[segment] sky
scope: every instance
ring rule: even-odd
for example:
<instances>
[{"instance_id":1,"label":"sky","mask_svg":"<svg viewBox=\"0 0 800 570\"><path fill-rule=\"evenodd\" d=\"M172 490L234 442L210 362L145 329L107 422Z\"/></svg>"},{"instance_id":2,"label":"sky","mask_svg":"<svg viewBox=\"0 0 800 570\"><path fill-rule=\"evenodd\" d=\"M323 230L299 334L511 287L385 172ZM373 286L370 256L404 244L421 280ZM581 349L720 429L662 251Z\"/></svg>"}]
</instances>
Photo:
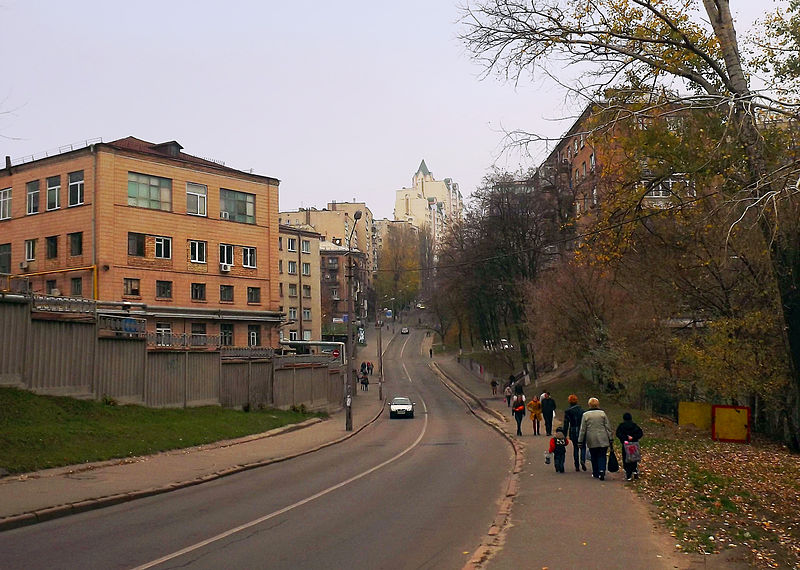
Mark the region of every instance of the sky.
<instances>
[{"instance_id":1,"label":"sky","mask_svg":"<svg viewBox=\"0 0 800 570\"><path fill-rule=\"evenodd\" d=\"M3 23L3 77L0 81L0 154L16 159L99 138L107 142L131 135L154 143L177 140L188 154L223 161L228 166L280 179L280 208L325 207L329 201L364 201L376 218L391 217L396 189L409 186L422 158L436 179L453 178L466 199L493 165L510 171L535 166L545 157L542 150L529 157L503 152L503 130L522 129L557 138L581 110L556 86L525 80L515 86L495 76L486 77L458 39L460 12L456 1L438 0L306 2L173 0L123 2L116 0L2 0L0 18ZM733 0L733 6L748 23L762 11L749 0Z\"/></svg>"}]
</instances>

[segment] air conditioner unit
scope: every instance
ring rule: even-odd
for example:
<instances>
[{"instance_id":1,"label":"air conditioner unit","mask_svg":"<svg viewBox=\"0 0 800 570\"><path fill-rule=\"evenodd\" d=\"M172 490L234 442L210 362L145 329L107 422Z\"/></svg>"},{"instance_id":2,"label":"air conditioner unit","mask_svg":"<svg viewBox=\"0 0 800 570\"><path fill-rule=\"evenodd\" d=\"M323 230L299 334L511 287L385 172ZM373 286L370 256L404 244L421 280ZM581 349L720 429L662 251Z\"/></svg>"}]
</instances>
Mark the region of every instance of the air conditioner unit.
<instances>
[{"instance_id":1,"label":"air conditioner unit","mask_svg":"<svg viewBox=\"0 0 800 570\"><path fill-rule=\"evenodd\" d=\"M29 268L29 263L26 261L21 261L19 264L19 266L20 270L25 271Z\"/></svg>"},{"instance_id":2,"label":"air conditioner unit","mask_svg":"<svg viewBox=\"0 0 800 570\"><path fill-rule=\"evenodd\" d=\"M220 271L223 272L230 272L232 265L230 264L224 263L220 263Z\"/></svg>"},{"instance_id":3,"label":"air conditioner unit","mask_svg":"<svg viewBox=\"0 0 800 570\"><path fill-rule=\"evenodd\" d=\"M225 211L221 211L220 214L220 218L223 219L229 219L229 212Z\"/></svg>"}]
</instances>

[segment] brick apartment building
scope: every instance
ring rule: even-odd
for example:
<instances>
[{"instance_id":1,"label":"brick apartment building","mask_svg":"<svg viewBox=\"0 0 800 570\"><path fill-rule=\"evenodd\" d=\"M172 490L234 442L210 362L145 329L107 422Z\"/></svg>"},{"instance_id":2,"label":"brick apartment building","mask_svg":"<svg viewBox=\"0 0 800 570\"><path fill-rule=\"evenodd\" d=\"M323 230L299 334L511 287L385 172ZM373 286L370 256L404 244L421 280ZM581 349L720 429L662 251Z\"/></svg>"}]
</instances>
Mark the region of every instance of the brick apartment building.
<instances>
[{"instance_id":1,"label":"brick apartment building","mask_svg":"<svg viewBox=\"0 0 800 570\"><path fill-rule=\"evenodd\" d=\"M233 169L221 163L188 155L176 141L154 144L132 137L94 145L16 164L7 157L5 168L0 171L0 272L27 278L31 292L96 299L103 310L145 318L148 332L157 334L167 346L175 335L187 335L195 345L275 345L280 321L278 290L278 180Z\"/></svg>"},{"instance_id":2,"label":"brick apartment building","mask_svg":"<svg viewBox=\"0 0 800 570\"><path fill-rule=\"evenodd\" d=\"M320 235L312 227L305 225L292 226L281 224L278 241L279 257L278 261L280 278L279 291L281 303L281 312L287 315L288 321L281 329L281 338L287 340L321 340L321 286Z\"/></svg>"}]
</instances>

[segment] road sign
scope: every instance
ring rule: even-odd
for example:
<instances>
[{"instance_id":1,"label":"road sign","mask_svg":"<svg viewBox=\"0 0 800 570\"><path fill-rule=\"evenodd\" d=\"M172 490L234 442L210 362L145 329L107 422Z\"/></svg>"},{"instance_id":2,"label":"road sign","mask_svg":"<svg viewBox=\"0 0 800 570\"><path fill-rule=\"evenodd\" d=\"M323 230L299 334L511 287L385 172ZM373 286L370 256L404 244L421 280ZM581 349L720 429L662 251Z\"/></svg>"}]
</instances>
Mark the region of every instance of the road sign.
<instances>
[{"instance_id":1,"label":"road sign","mask_svg":"<svg viewBox=\"0 0 800 570\"><path fill-rule=\"evenodd\" d=\"M334 349L332 352L332 356L335 358L339 358L340 354L340 352L338 349Z\"/></svg>"}]
</instances>

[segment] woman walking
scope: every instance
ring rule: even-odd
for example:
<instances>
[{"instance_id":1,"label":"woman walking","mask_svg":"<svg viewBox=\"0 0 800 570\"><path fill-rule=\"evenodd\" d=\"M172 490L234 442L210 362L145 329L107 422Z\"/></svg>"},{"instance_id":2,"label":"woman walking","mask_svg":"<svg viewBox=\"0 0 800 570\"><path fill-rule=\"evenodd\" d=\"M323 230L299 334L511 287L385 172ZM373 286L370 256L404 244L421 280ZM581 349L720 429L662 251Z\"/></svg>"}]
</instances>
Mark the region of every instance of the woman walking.
<instances>
[{"instance_id":1,"label":"woman walking","mask_svg":"<svg viewBox=\"0 0 800 570\"><path fill-rule=\"evenodd\" d=\"M592 477L602 480L605 478L607 451L612 442L613 437L608 418L605 412L599 408L599 400L593 397L588 400L589 409L583 413L578 441L579 445L585 445L589 449L592 468Z\"/></svg>"},{"instance_id":2,"label":"woman walking","mask_svg":"<svg viewBox=\"0 0 800 570\"><path fill-rule=\"evenodd\" d=\"M534 396L527 404L527 408L530 413L530 418L532 422L533 426L533 431L534 435L540 435L540 429L542 417L541 404L540 399Z\"/></svg>"},{"instance_id":3,"label":"woman walking","mask_svg":"<svg viewBox=\"0 0 800 570\"><path fill-rule=\"evenodd\" d=\"M512 409L513 413L517 426L517 436L522 436L521 427L521 423L525 413L525 397L521 390L514 397L512 404Z\"/></svg>"}]
</instances>

